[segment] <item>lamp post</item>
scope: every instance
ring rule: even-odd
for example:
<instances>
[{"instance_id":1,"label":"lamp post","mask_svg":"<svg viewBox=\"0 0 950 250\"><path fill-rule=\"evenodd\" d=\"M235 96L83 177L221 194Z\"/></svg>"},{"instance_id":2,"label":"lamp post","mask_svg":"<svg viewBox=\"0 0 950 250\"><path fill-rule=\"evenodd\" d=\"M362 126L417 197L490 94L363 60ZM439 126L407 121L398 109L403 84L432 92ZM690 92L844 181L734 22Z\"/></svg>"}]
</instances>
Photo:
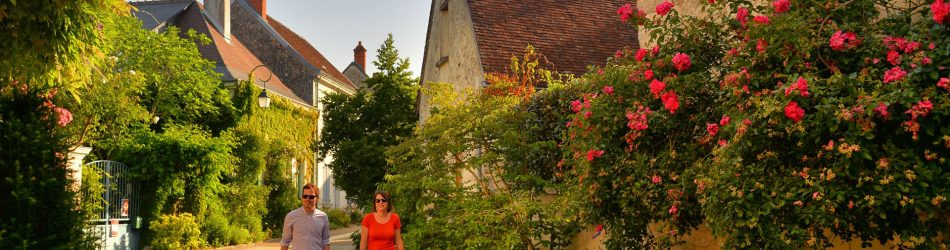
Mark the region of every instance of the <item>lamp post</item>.
<instances>
[{"instance_id":1,"label":"lamp post","mask_svg":"<svg viewBox=\"0 0 950 250\"><path fill-rule=\"evenodd\" d=\"M258 97L258 101L259 107L264 108L270 107L269 106L271 101L267 94L266 83L273 77L272 72L268 69L269 76L266 80L262 80L263 82L263 89L261 93ZM257 69L261 67L263 67L267 68L266 66L262 64L255 67L250 71L249 76L248 78L252 81L254 81L253 72Z\"/></svg>"}]
</instances>

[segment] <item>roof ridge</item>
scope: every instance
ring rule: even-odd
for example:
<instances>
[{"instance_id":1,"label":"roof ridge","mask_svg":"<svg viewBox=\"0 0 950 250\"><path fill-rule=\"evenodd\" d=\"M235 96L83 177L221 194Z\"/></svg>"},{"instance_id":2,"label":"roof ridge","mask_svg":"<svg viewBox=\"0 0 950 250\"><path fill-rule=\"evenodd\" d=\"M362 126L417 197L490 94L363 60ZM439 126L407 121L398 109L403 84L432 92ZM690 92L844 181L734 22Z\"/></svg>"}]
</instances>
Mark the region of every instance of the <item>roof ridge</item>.
<instances>
[{"instance_id":1,"label":"roof ridge","mask_svg":"<svg viewBox=\"0 0 950 250\"><path fill-rule=\"evenodd\" d=\"M342 74L342 72L338 69L318 50L308 41L304 38L288 27L281 22L271 16L268 16L269 21L275 22L270 26L280 26L284 30L285 30L289 33L288 35L294 36L293 38L303 41L301 45L307 47L303 49L309 49L313 51L317 57L317 60L325 62L329 64L329 68L319 68L317 69L329 71L330 75L334 78L343 83L348 85L354 89L358 89L358 87ZM288 41L288 42L295 51L297 49L292 47L294 43ZM312 65L316 67L321 66L325 67L328 65ZM297 53L303 53L301 50ZM305 60L308 56L304 56ZM308 63L312 63L307 59ZM278 30L278 36L280 33Z\"/></svg>"},{"instance_id":2,"label":"roof ridge","mask_svg":"<svg viewBox=\"0 0 950 250\"><path fill-rule=\"evenodd\" d=\"M177 3L181 3L196 2L196 0L129 0L128 3L133 4L160 4Z\"/></svg>"}]
</instances>

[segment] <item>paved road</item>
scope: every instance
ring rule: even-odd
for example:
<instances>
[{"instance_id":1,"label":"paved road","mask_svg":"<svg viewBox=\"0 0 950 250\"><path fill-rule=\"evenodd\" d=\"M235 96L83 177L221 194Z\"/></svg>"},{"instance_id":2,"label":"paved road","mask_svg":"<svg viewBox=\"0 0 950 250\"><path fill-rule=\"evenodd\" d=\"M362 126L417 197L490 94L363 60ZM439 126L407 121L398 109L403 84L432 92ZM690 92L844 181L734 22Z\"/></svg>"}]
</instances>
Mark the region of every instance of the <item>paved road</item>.
<instances>
[{"instance_id":1,"label":"paved road","mask_svg":"<svg viewBox=\"0 0 950 250\"><path fill-rule=\"evenodd\" d=\"M353 250L355 249L350 238L351 233L359 229L358 225L350 227L338 229L330 231L331 237L330 236L331 244L331 250ZM279 249L280 247L279 239L272 239L264 242L234 246L223 247L216 249L229 250L233 249L246 250L268 250Z\"/></svg>"}]
</instances>

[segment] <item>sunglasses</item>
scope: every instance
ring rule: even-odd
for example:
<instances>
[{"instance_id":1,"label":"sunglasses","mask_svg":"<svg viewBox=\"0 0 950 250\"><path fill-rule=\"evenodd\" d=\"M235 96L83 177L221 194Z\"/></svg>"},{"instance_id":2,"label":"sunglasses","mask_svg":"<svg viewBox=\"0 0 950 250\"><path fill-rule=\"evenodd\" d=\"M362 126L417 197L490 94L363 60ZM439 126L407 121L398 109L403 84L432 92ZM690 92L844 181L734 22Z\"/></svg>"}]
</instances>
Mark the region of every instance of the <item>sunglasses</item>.
<instances>
[{"instance_id":1,"label":"sunglasses","mask_svg":"<svg viewBox=\"0 0 950 250\"><path fill-rule=\"evenodd\" d=\"M305 199L315 199L319 197L320 196L314 195L303 195L302 198Z\"/></svg>"},{"instance_id":2,"label":"sunglasses","mask_svg":"<svg viewBox=\"0 0 950 250\"><path fill-rule=\"evenodd\" d=\"M375 203L385 203L389 201L386 199L375 199Z\"/></svg>"}]
</instances>

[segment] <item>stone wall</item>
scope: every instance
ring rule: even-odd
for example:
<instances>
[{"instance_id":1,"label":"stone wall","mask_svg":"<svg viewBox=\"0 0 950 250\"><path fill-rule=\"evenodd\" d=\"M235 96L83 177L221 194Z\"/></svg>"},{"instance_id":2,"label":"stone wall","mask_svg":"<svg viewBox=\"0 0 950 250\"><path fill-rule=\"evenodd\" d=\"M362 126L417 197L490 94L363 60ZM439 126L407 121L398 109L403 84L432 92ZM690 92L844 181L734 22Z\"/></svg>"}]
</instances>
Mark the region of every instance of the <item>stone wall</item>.
<instances>
[{"instance_id":1,"label":"stone wall","mask_svg":"<svg viewBox=\"0 0 950 250\"><path fill-rule=\"evenodd\" d=\"M421 78L423 87L430 82L448 83L453 85L457 93L462 93L467 89L475 89L481 87L484 77L474 36L474 29L466 1L442 0L433 0L434 4L430 18L430 24ZM426 102L429 97L420 96L419 114L420 124L428 118L431 106ZM444 1L449 1L448 10L443 11L439 8ZM442 66L436 65L444 57L448 57Z\"/></svg>"},{"instance_id":2,"label":"stone wall","mask_svg":"<svg viewBox=\"0 0 950 250\"><path fill-rule=\"evenodd\" d=\"M232 1L231 10L232 34L236 37L276 75L280 78L283 83L306 102L312 104L314 100L313 81L320 71L305 61L303 57L293 50L291 46L280 38L274 30L264 23L263 19L244 1Z\"/></svg>"}]
</instances>

